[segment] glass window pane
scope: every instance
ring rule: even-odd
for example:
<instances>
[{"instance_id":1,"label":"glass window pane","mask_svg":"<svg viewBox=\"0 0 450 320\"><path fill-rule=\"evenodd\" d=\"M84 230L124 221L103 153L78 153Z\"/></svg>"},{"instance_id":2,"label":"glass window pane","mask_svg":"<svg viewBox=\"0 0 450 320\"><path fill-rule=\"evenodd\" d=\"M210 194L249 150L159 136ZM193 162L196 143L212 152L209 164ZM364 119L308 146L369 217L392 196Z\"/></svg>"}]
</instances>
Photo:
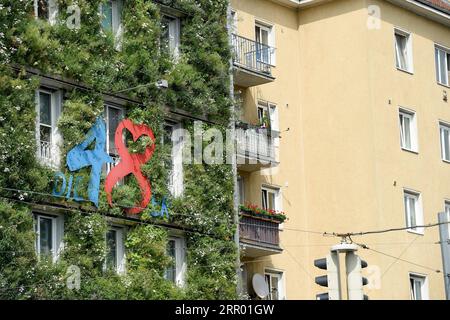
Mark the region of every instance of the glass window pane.
<instances>
[{"instance_id":1,"label":"glass window pane","mask_svg":"<svg viewBox=\"0 0 450 320\"><path fill-rule=\"evenodd\" d=\"M38 17L42 19L47 20L49 17L49 5L48 0L37 0L37 7Z\"/></svg>"},{"instance_id":2,"label":"glass window pane","mask_svg":"<svg viewBox=\"0 0 450 320\"><path fill-rule=\"evenodd\" d=\"M50 127L41 125L39 131L40 137L39 136L40 142L44 142L51 143L51 129Z\"/></svg>"},{"instance_id":3,"label":"glass window pane","mask_svg":"<svg viewBox=\"0 0 450 320\"><path fill-rule=\"evenodd\" d=\"M407 117L404 116L403 119L404 138L404 143L405 143L404 147L408 149L411 149L411 118Z\"/></svg>"},{"instance_id":4,"label":"glass window pane","mask_svg":"<svg viewBox=\"0 0 450 320\"><path fill-rule=\"evenodd\" d=\"M411 298L412 300L416 300L415 297L414 281L414 279L412 278L410 278L410 288Z\"/></svg>"},{"instance_id":5,"label":"glass window pane","mask_svg":"<svg viewBox=\"0 0 450 320\"><path fill-rule=\"evenodd\" d=\"M169 257L171 257L172 260L170 264L166 269L165 276L166 279L175 283L176 281L176 245L175 240L169 240L167 244L166 252Z\"/></svg>"},{"instance_id":6,"label":"glass window pane","mask_svg":"<svg viewBox=\"0 0 450 320\"><path fill-rule=\"evenodd\" d=\"M445 140L446 131L445 128L441 127L440 129L441 147L442 159L446 159L446 155Z\"/></svg>"},{"instance_id":7,"label":"glass window pane","mask_svg":"<svg viewBox=\"0 0 450 320\"><path fill-rule=\"evenodd\" d=\"M445 76L444 82L446 85L450 85L450 53L447 53L447 59L445 61L447 62L445 63L447 66L447 72Z\"/></svg>"},{"instance_id":8,"label":"glass window pane","mask_svg":"<svg viewBox=\"0 0 450 320\"><path fill-rule=\"evenodd\" d=\"M176 43L177 21L176 19L168 16L163 16L161 22L161 34L160 39L161 51L168 54L174 51L176 47Z\"/></svg>"},{"instance_id":9,"label":"glass window pane","mask_svg":"<svg viewBox=\"0 0 450 320\"><path fill-rule=\"evenodd\" d=\"M443 132L443 137L444 141L443 141L444 159L446 160L450 160L450 144L449 135L449 131L448 129L444 129Z\"/></svg>"},{"instance_id":10,"label":"glass window pane","mask_svg":"<svg viewBox=\"0 0 450 320\"><path fill-rule=\"evenodd\" d=\"M269 45L269 32L266 30L261 30L261 43L265 45Z\"/></svg>"},{"instance_id":11,"label":"glass window pane","mask_svg":"<svg viewBox=\"0 0 450 320\"><path fill-rule=\"evenodd\" d=\"M435 58L436 74L436 78L438 82L441 82L440 69L440 60L439 51L441 51L437 48L435 48Z\"/></svg>"},{"instance_id":12,"label":"glass window pane","mask_svg":"<svg viewBox=\"0 0 450 320\"><path fill-rule=\"evenodd\" d=\"M445 84L447 84L447 79L446 74L447 76L446 63L446 52L442 50L439 50L439 61L440 61L439 65L440 83Z\"/></svg>"},{"instance_id":13,"label":"glass window pane","mask_svg":"<svg viewBox=\"0 0 450 320\"><path fill-rule=\"evenodd\" d=\"M275 193L271 192L269 194L269 204L268 208L272 210L275 210Z\"/></svg>"},{"instance_id":14,"label":"glass window pane","mask_svg":"<svg viewBox=\"0 0 450 320\"><path fill-rule=\"evenodd\" d=\"M396 49L397 67L401 69L406 70L407 68L407 56L406 58L407 51L406 53L407 47L407 40L405 36L397 34L395 34L396 44Z\"/></svg>"},{"instance_id":15,"label":"glass window pane","mask_svg":"<svg viewBox=\"0 0 450 320\"><path fill-rule=\"evenodd\" d=\"M416 220L416 208L417 202L415 198L411 197L409 197L408 201L409 201L410 219L410 226L413 227L414 227L417 225ZM416 228L412 228L414 229Z\"/></svg>"},{"instance_id":16,"label":"glass window pane","mask_svg":"<svg viewBox=\"0 0 450 320\"><path fill-rule=\"evenodd\" d=\"M259 26L255 26L255 40L257 43L261 43L261 33L260 28Z\"/></svg>"},{"instance_id":17,"label":"glass window pane","mask_svg":"<svg viewBox=\"0 0 450 320\"><path fill-rule=\"evenodd\" d=\"M39 245L40 249L39 251L41 255L50 255L52 254L53 246L53 240L52 219L49 218L39 217Z\"/></svg>"},{"instance_id":18,"label":"glass window pane","mask_svg":"<svg viewBox=\"0 0 450 320\"><path fill-rule=\"evenodd\" d=\"M102 4L102 12L103 16L102 21L102 27L103 29L108 31L112 31L113 21L113 16L112 1L108 1L108 2Z\"/></svg>"},{"instance_id":19,"label":"glass window pane","mask_svg":"<svg viewBox=\"0 0 450 320\"><path fill-rule=\"evenodd\" d=\"M265 280L268 290L269 294L266 299L267 300L272 300L271 289L272 285L271 287L271 278L269 274L265 274Z\"/></svg>"},{"instance_id":20,"label":"glass window pane","mask_svg":"<svg viewBox=\"0 0 450 320\"><path fill-rule=\"evenodd\" d=\"M51 126L51 94L40 92L39 95L40 116L40 122L41 124L45 124Z\"/></svg>"},{"instance_id":21,"label":"glass window pane","mask_svg":"<svg viewBox=\"0 0 450 320\"><path fill-rule=\"evenodd\" d=\"M112 269L116 270L117 268L117 231L115 230L109 230L106 235L107 252L106 261L106 265L107 269Z\"/></svg>"},{"instance_id":22,"label":"glass window pane","mask_svg":"<svg viewBox=\"0 0 450 320\"><path fill-rule=\"evenodd\" d=\"M267 209L268 207L267 191L266 190L262 190L262 205L263 209Z\"/></svg>"},{"instance_id":23,"label":"glass window pane","mask_svg":"<svg viewBox=\"0 0 450 320\"><path fill-rule=\"evenodd\" d=\"M278 300L279 298L279 291L278 286L279 280L277 276L272 276L271 283L272 281L272 286L271 290L272 296L272 300Z\"/></svg>"},{"instance_id":24,"label":"glass window pane","mask_svg":"<svg viewBox=\"0 0 450 320\"><path fill-rule=\"evenodd\" d=\"M414 282L415 300L422 300L422 281L415 279Z\"/></svg>"},{"instance_id":25,"label":"glass window pane","mask_svg":"<svg viewBox=\"0 0 450 320\"><path fill-rule=\"evenodd\" d=\"M111 107L107 107L108 111L108 130L109 148L108 152L111 154L116 155L117 153L115 142L115 133L119 124L122 119L122 113L120 109L115 108Z\"/></svg>"}]
</instances>

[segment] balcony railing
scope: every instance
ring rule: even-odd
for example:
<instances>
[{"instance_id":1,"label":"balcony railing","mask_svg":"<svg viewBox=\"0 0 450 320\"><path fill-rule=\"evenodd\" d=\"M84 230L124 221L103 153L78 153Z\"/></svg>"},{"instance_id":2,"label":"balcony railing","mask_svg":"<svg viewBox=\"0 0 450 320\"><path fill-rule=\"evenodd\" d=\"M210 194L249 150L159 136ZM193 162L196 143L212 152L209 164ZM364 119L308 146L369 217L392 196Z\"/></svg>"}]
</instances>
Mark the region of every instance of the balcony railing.
<instances>
[{"instance_id":1,"label":"balcony railing","mask_svg":"<svg viewBox=\"0 0 450 320\"><path fill-rule=\"evenodd\" d=\"M237 147L238 160L238 164L255 164L270 165L276 162L275 155L275 143L276 133L267 128L260 128L241 123L237 125L236 131Z\"/></svg>"},{"instance_id":2,"label":"balcony railing","mask_svg":"<svg viewBox=\"0 0 450 320\"><path fill-rule=\"evenodd\" d=\"M241 217L239 227L241 244L247 247L246 251L246 255L252 257L268 255L279 253L283 250L280 248L279 223L267 219L263 219L242 214Z\"/></svg>"},{"instance_id":3,"label":"balcony railing","mask_svg":"<svg viewBox=\"0 0 450 320\"><path fill-rule=\"evenodd\" d=\"M263 84L274 80L272 73L273 57L275 52L275 48L269 46L244 37L234 34L232 35L233 57L234 66L244 71L248 71L251 75L247 75L247 77L237 78L235 76L238 85L247 86L245 87Z\"/></svg>"},{"instance_id":4,"label":"balcony railing","mask_svg":"<svg viewBox=\"0 0 450 320\"><path fill-rule=\"evenodd\" d=\"M38 147L37 154L38 158L45 164L53 167L58 165L58 151L59 153L57 146L47 141L43 141L39 140L37 143Z\"/></svg>"}]
</instances>

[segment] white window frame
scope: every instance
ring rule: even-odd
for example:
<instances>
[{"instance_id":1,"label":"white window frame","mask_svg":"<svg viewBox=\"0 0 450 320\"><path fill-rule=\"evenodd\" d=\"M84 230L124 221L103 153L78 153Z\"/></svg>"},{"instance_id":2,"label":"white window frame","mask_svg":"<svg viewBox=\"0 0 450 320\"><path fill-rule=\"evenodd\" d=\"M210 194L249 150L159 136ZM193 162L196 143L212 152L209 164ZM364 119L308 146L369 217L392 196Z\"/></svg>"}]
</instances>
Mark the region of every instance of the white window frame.
<instances>
[{"instance_id":1,"label":"white window frame","mask_svg":"<svg viewBox=\"0 0 450 320\"><path fill-rule=\"evenodd\" d=\"M116 244L116 263L115 270L117 274L122 275L126 273L126 261L125 244L124 246L126 232L125 227L119 226L109 226L111 227L107 230L109 231L114 230L116 233L116 240L115 238ZM106 261L106 257L105 259L104 266L104 270L106 270L107 266ZM105 241L107 241L106 234L105 235ZM108 246L107 249L108 251Z\"/></svg>"},{"instance_id":2,"label":"white window frame","mask_svg":"<svg viewBox=\"0 0 450 320\"><path fill-rule=\"evenodd\" d=\"M46 0L48 4L48 21L50 24L51 25L55 25L57 21L58 10L58 6L57 5L56 0ZM38 2L41 0L35 0L33 1L34 9L34 14L36 19L38 19L38 9L39 7Z\"/></svg>"},{"instance_id":3,"label":"white window frame","mask_svg":"<svg viewBox=\"0 0 450 320\"><path fill-rule=\"evenodd\" d=\"M112 32L114 37L115 49L118 51L120 51L122 47L123 27L122 18L123 0L108 0L111 2L112 12L112 22L111 20L112 26L111 24ZM99 12L102 17L103 17L103 7L102 9L103 4L99 4Z\"/></svg>"},{"instance_id":4,"label":"white window frame","mask_svg":"<svg viewBox=\"0 0 450 320\"><path fill-rule=\"evenodd\" d=\"M270 277L270 281L272 281L272 277L274 277L278 278L278 300L286 300L286 296L285 273L284 271L270 268L265 268L264 273L265 279L267 275L268 276ZM268 284L269 288L269 294L266 299L268 300L272 300L272 293L270 289L271 288L271 284L270 283Z\"/></svg>"},{"instance_id":5,"label":"white window frame","mask_svg":"<svg viewBox=\"0 0 450 320\"><path fill-rule=\"evenodd\" d=\"M259 28L268 32L268 46L271 47L270 58L270 65L274 67L276 66L276 62L275 37L275 28L273 24L262 20L260 19L256 19L255 22L255 42L257 38L256 35L256 27L260 27Z\"/></svg>"},{"instance_id":6,"label":"white window frame","mask_svg":"<svg viewBox=\"0 0 450 320\"><path fill-rule=\"evenodd\" d=\"M109 129L109 109L115 109L120 111L120 116L122 120L125 119L125 108L120 106L115 105L110 103L105 103L104 106L104 115L106 126L106 149L108 154L111 155L117 155L118 154L114 154L111 149L110 151L110 147L109 140L110 142Z\"/></svg>"},{"instance_id":7,"label":"white window frame","mask_svg":"<svg viewBox=\"0 0 450 320\"><path fill-rule=\"evenodd\" d=\"M62 215L46 214L48 213L35 212L33 215L34 225L36 237L35 240L35 250L39 260L41 256L40 247L40 219L47 219L51 220L52 224L52 261L53 263L57 262L64 247L63 239L64 237L64 216Z\"/></svg>"},{"instance_id":8,"label":"white window frame","mask_svg":"<svg viewBox=\"0 0 450 320\"><path fill-rule=\"evenodd\" d=\"M180 53L181 37L181 22L180 17L177 16L164 11L162 12L161 13L161 18L165 17L171 20L169 24L169 50L175 60L179 58Z\"/></svg>"},{"instance_id":9,"label":"white window frame","mask_svg":"<svg viewBox=\"0 0 450 320\"><path fill-rule=\"evenodd\" d=\"M172 196L176 198L182 196L184 192L184 174L183 161L184 137L184 131L181 123L166 122L165 125L166 127L170 127L172 131L171 136L171 144L172 142L171 151L172 167L170 170L169 180L168 184L168 188Z\"/></svg>"},{"instance_id":10,"label":"white window frame","mask_svg":"<svg viewBox=\"0 0 450 320\"><path fill-rule=\"evenodd\" d=\"M438 84L448 87L450 87L450 72L448 71L450 67L450 48L437 44L435 44L435 57L436 75L436 79ZM441 63L444 63L444 69L446 72L445 79L444 76L440 74L441 68ZM443 51L445 54L445 58L443 62L441 61L440 56L441 55L437 54L439 51Z\"/></svg>"},{"instance_id":11,"label":"white window frame","mask_svg":"<svg viewBox=\"0 0 450 320\"><path fill-rule=\"evenodd\" d=\"M62 137L59 131L57 124L61 113L62 105L62 92L58 90L54 90L47 88L42 88L36 90L35 96L36 124L36 133L37 151L37 157L43 165L51 166L49 167L54 168L58 168L60 161L60 153L59 146L62 141ZM50 95L51 108L51 129L49 151L50 155L49 159L42 156L42 152L40 134L40 94L42 93Z\"/></svg>"},{"instance_id":12,"label":"white window frame","mask_svg":"<svg viewBox=\"0 0 450 320\"><path fill-rule=\"evenodd\" d=\"M407 230L409 232L422 235L424 234L424 227L416 228L418 227L412 227L410 203L406 199L406 198L415 200L414 204L415 220L415 226L421 226L424 222L423 217L423 213L422 196L420 192L409 189L403 189L403 203Z\"/></svg>"},{"instance_id":13,"label":"white window frame","mask_svg":"<svg viewBox=\"0 0 450 320\"><path fill-rule=\"evenodd\" d=\"M230 17L229 26L231 34L237 34L238 30L238 14L236 10L232 9L231 10Z\"/></svg>"},{"instance_id":14,"label":"white window frame","mask_svg":"<svg viewBox=\"0 0 450 320\"><path fill-rule=\"evenodd\" d=\"M262 186L261 191L261 204L263 209L265 206L263 198L264 191L267 195L266 203L267 209L270 209L268 208L269 202L269 193L273 193L275 196L274 195L275 203L275 208L272 210L281 211L282 211L282 205L281 188L276 187L272 186Z\"/></svg>"},{"instance_id":15,"label":"white window frame","mask_svg":"<svg viewBox=\"0 0 450 320\"><path fill-rule=\"evenodd\" d=\"M396 69L412 74L414 73L413 56L413 44L412 35L410 32L403 30L399 28L394 28L394 41L395 63ZM406 38L406 53L405 51L406 57L405 56L406 69L402 68L400 64L400 60L397 43L396 35L402 36Z\"/></svg>"},{"instance_id":16,"label":"white window frame","mask_svg":"<svg viewBox=\"0 0 450 320\"><path fill-rule=\"evenodd\" d=\"M440 121L439 124L439 133L440 139L441 153L441 157L442 161L449 163L450 163L450 125L444 122ZM445 146L445 137L447 137L448 142L449 142L447 146ZM446 156L445 147L447 147L448 153L446 158Z\"/></svg>"},{"instance_id":17,"label":"white window frame","mask_svg":"<svg viewBox=\"0 0 450 320\"><path fill-rule=\"evenodd\" d=\"M106 174L107 174L120 162L120 158L118 154L114 153L113 150L110 150L110 146L109 117L110 115L109 110L111 109L115 109L120 111L120 115L121 119L124 119L125 117L126 112L125 108L109 103L105 103L104 106L104 116L106 128L106 151L110 156L113 160L113 162L111 163L107 163L106 166ZM123 179L119 182L119 183L123 183Z\"/></svg>"},{"instance_id":18,"label":"white window frame","mask_svg":"<svg viewBox=\"0 0 450 320\"><path fill-rule=\"evenodd\" d=\"M419 149L418 146L418 135L417 116L416 112L400 107L399 110L399 118L400 134L400 138L401 148L404 150L415 152L417 153ZM405 132L405 128L404 121L402 124L400 117L407 118L409 119L410 127L409 127L411 147L410 145L409 149L406 145Z\"/></svg>"},{"instance_id":19,"label":"white window frame","mask_svg":"<svg viewBox=\"0 0 450 320\"><path fill-rule=\"evenodd\" d=\"M173 235L168 237L168 241L174 241L175 243L175 284L180 287L183 287L185 284L185 280L187 267L186 256L186 242L184 237L180 235Z\"/></svg>"},{"instance_id":20,"label":"white window frame","mask_svg":"<svg viewBox=\"0 0 450 320\"><path fill-rule=\"evenodd\" d=\"M427 275L411 272L409 274L409 284L410 288L411 300L416 300L414 296L415 294L412 287L411 286L411 280L414 280L414 284L416 283L415 281L419 281L421 284L421 291L422 299L420 300L429 300L429 288L428 277Z\"/></svg>"}]
</instances>

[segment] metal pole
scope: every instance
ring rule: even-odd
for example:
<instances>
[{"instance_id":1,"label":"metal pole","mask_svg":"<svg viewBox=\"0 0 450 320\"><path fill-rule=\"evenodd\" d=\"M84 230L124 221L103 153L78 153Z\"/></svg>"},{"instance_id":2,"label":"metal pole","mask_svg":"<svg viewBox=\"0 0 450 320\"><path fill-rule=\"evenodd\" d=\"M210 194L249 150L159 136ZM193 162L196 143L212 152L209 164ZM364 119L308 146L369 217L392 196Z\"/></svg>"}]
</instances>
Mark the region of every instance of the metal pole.
<instances>
[{"instance_id":1,"label":"metal pole","mask_svg":"<svg viewBox=\"0 0 450 320\"><path fill-rule=\"evenodd\" d=\"M446 299L450 301L450 250L449 233L449 229L448 218L446 213L438 213L438 222L443 224L439 224L440 239L442 258L443 263L444 283L446 295Z\"/></svg>"},{"instance_id":2,"label":"metal pole","mask_svg":"<svg viewBox=\"0 0 450 320\"><path fill-rule=\"evenodd\" d=\"M229 70L230 74L230 97L233 102L230 107L230 121L229 128L231 144L232 147L228 146L228 152L232 152L230 155L233 177L234 190L233 197L234 218L234 222L236 229L234 237L237 253L235 264L236 264L236 268L237 284L236 291L239 298L242 294L242 284L241 269L240 252L239 219L239 207L238 190L237 167L236 152L235 143L236 139L235 118L234 93L233 63L233 58L231 57L229 62L230 68ZM229 39L229 45L231 49L233 44L232 37L231 27L232 19L232 12L231 5L229 2L227 9L227 24Z\"/></svg>"}]
</instances>

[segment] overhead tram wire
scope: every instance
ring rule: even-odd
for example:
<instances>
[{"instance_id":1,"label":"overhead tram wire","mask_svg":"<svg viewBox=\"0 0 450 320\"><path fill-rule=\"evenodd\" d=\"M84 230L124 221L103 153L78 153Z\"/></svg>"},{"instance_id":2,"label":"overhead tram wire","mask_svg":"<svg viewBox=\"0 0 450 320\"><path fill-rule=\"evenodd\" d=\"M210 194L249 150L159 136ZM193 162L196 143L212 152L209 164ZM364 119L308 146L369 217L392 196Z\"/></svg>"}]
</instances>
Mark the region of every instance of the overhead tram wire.
<instances>
[{"instance_id":1,"label":"overhead tram wire","mask_svg":"<svg viewBox=\"0 0 450 320\"><path fill-rule=\"evenodd\" d=\"M392 232L403 231L412 229L412 227L401 227L397 228L394 228L378 230L370 231L359 232L339 233L325 233L326 235L344 238L346 238L354 236L362 236L376 234L382 234ZM433 223L422 225L417 225L413 227L415 228L429 228L438 226L446 224L450 224L450 220L445 222L441 222Z\"/></svg>"},{"instance_id":2,"label":"overhead tram wire","mask_svg":"<svg viewBox=\"0 0 450 320\"><path fill-rule=\"evenodd\" d=\"M401 258L401 256L397 257L393 255L374 249L371 248L364 244L363 244L352 242L363 249L365 249L394 259L422 268L432 271L436 273L444 273L439 269L432 268L418 263L417 263Z\"/></svg>"}]
</instances>

